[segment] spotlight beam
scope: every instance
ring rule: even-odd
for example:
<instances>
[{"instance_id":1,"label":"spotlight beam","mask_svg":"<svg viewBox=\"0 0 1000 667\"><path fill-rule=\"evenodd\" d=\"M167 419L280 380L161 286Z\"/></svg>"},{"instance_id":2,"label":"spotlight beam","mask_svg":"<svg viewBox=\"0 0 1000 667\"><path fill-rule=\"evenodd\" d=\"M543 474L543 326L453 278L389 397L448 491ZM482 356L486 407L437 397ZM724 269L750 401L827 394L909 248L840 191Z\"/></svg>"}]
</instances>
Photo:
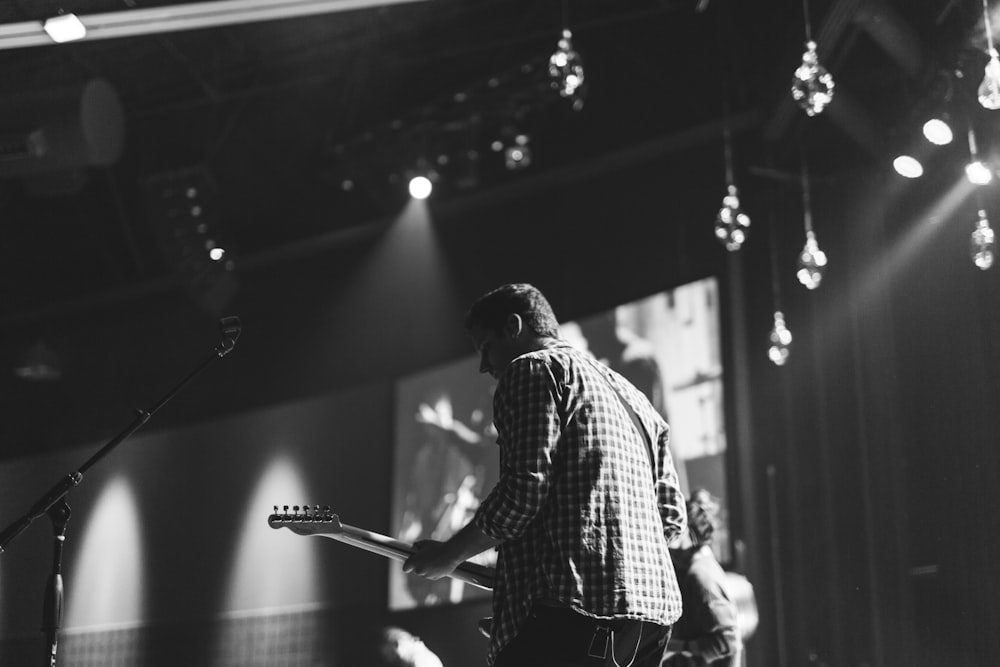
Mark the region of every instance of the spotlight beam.
<instances>
[{"instance_id":1,"label":"spotlight beam","mask_svg":"<svg viewBox=\"0 0 1000 667\"><path fill-rule=\"evenodd\" d=\"M963 179L958 179L946 193L921 214L913 216L914 222L883 256L863 267L847 292L834 300L829 306L818 313L816 330L826 332L831 341L837 336L847 334L845 314L851 312L852 307L860 311L878 306L880 291L906 267L912 264L916 256L930 244L946 223L975 191L975 187Z\"/></svg>"}]
</instances>

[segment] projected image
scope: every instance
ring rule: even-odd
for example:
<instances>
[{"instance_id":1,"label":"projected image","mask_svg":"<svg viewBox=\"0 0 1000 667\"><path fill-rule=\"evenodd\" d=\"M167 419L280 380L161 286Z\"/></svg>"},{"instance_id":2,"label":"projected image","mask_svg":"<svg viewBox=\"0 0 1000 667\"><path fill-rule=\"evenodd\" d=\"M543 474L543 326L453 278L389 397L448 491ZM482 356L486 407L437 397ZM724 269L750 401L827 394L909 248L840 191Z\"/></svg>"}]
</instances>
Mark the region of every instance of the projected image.
<instances>
[{"instance_id":1,"label":"projected image","mask_svg":"<svg viewBox=\"0 0 1000 667\"><path fill-rule=\"evenodd\" d=\"M672 452L685 494L702 486L721 499L721 520L713 545L721 562L728 562L731 556L726 522L725 433L717 282L709 277L581 320L561 324L561 335L570 343L589 352L641 389L671 425ZM396 389L395 454L391 530L398 539L409 542L425 539L445 540L465 524L497 480L499 459L492 420L492 394L496 381L478 373L479 359L470 354L470 358L399 380ZM488 598L489 592L450 578L434 581L402 573L397 566L390 568L389 605L394 610ZM476 559L483 564L494 565L495 552L490 551Z\"/></svg>"},{"instance_id":2,"label":"projected image","mask_svg":"<svg viewBox=\"0 0 1000 667\"><path fill-rule=\"evenodd\" d=\"M396 394L396 430L393 510L391 529L398 539L409 542L425 539L445 540L470 520L481 500L497 480L498 460L495 429L492 424L492 378L478 373L478 358L472 356L467 360L399 381ZM398 567L390 568L390 608L397 609L454 602L489 596L489 592L448 578L435 581L402 573ZM479 562L493 566L495 552L481 555Z\"/></svg>"}]
</instances>

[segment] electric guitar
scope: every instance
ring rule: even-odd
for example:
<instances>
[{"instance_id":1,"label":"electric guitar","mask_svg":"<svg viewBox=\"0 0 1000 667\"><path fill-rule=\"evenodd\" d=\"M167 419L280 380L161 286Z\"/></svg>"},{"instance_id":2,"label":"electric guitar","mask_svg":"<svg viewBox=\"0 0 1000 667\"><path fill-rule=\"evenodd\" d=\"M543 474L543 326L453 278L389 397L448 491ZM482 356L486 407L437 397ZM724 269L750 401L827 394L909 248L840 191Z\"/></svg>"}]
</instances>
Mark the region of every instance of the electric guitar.
<instances>
[{"instance_id":1,"label":"electric guitar","mask_svg":"<svg viewBox=\"0 0 1000 667\"><path fill-rule=\"evenodd\" d=\"M327 537L394 560L403 561L418 550L411 544L394 539L387 536L342 523L337 514L331 512L330 507L307 506L293 506L289 513L289 506L284 506L282 512L278 511L278 506L274 506L274 513L269 516L268 521L269 526L274 529L287 528L298 535ZM466 561L459 565L449 577L486 589L493 589L494 569L483 565Z\"/></svg>"}]
</instances>

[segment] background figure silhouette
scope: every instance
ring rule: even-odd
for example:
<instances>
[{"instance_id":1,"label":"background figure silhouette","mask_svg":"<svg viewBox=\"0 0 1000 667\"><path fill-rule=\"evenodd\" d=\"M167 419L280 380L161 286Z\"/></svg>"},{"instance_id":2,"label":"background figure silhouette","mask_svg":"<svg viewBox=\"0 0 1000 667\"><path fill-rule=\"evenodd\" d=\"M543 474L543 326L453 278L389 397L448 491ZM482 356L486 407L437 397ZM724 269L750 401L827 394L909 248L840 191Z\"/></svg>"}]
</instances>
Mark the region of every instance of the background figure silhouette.
<instances>
[{"instance_id":1,"label":"background figure silhouette","mask_svg":"<svg viewBox=\"0 0 1000 667\"><path fill-rule=\"evenodd\" d=\"M441 660L423 642L420 638L399 627L393 626L386 626L380 634L377 655L379 667L443 667Z\"/></svg>"},{"instance_id":2,"label":"background figure silhouette","mask_svg":"<svg viewBox=\"0 0 1000 667\"><path fill-rule=\"evenodd\" d=\"M660 415L669 423L662 373L652 345L633 331L618 325L617 309L612 309L599 315L578 321L579 334L589 351L599 360L613 370L621 374L646 396ZM671 440L670 449L682 492L688 493L686 468ZM568 330L567 338L574 344L578 344L573 331Z\"/></svg>"},{"instance_id":3,"label":"background figure silhouette","mask_svg":"<svg viewBox=\"0 0 1000 667\"><path fill-rule=\"evenodd\" d=\"M715 527L719 505L716 499L706 489L697 489L687 502L688 530L671 550L683 602L682 616L674 626L661 667L692 667L706 665L737 667L741 664L742 644L737 607L727 587L728 579L710 547Z\"/></svg>"},{"instance_id":4,"label":"background figure silhouette","mask_svg":"<svg viewBox=\"0 0 1000 667\"><path fill-rule=\"evenodd\" d=\"M477 507L480 481L476 473L476 465L468 450L481 444L482 436L454 418L451 400L446 394L441 394L430 403L421 403L414 418L421 427L421 439L414 460L404 514L398 538L409 543L424 539L444 540L469 520ZM406 577L407 590L418 604L435 604L446 601L457 601L461 599L463 582L452 579L434 581L417 577Z\"/></svg>"}]
</instances>

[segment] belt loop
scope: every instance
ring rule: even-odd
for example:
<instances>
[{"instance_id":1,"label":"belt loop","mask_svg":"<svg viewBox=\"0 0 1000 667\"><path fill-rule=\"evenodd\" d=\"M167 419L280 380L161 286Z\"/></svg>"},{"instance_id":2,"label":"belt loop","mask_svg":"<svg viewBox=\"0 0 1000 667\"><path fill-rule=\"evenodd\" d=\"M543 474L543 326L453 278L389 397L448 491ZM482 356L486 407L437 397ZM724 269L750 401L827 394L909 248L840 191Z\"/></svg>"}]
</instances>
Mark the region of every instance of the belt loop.
<instances>
[{"instance_id":1,"label":"belt loop","mask_svg":"<svg viewBox=\"0 0 1000 667\"><path fill-rule=\"evenodd\" d=\"M610 628L605 625L597 625L588 651L588 657L597 658L601 660L606 660L608 652L608 648L610 637Z\"/></svg>"}]
</instances>

